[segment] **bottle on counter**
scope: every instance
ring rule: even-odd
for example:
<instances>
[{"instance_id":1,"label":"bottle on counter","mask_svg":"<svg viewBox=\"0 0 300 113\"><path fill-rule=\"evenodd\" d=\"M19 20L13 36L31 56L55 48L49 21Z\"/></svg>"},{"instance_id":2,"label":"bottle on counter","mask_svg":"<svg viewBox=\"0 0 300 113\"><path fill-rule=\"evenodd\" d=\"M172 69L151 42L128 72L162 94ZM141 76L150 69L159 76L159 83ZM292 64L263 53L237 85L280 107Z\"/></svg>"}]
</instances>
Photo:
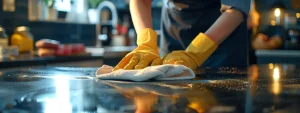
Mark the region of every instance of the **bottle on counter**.
<instances>
[{"instance_id":1,"label":"bottle on counter","mask_svg":"<svg viewBox=\"0 0 300 113\"><path fill-rule=\"evenodd\" d=\"M129 29L128 34L128 36L130 40L130 45L128 46L137 46L136 39L137 41L136 33L134 29Z\"/></svg>"},{"instance_id":2,"label":"bottle on counter","mask_svg":"<svg viewBox=\"0 0 300 113\"><path fill-rule=\"evenodd\" d=\"M124 35L120 34L120 33L117 29L113 29L112 32L113 36L111 44L113 46L126 46L126 39Z\"/></svg>"},{"instance_id":3,"label":"bottle on counter","mask_svg":"<svg viewBox=\"0 0 300 113\"><path fill-rule=\"evenodd\" d=\"M5 29L1 27L0 28L0 46L3 47L7 47L9 43L8 40L9 40L7 34L6 36Z\"/></svg>"},{"instance_id":4,"label":"bottle on counter","mask_svg":"<svg viewBox=\"0 0 300 113\"><path fill-rule=\"evenodd\" d=\"M27 52L29 52L33 50L34 48L34 40L33 36L30 32L30 28L25 26L21 26L16 28L13 35L12 36L10 42L11 40L11 45L15 45L18 46L19 50L20 53Z\"/></svg>"},{"instance_id":5,"label":"bottle on counter","mask_svg":"<svg viewBox=\"0 0 300 113\"><path fill-rule=\"evenodd\" d=\"M17 46L9 46L9 40L8 36L7 36L4 28L2 27L0 27L0 61L2 61L2 60L10 58L11 56L15 56L19 55L18 48Z\"/></svg>"}]
</instances>

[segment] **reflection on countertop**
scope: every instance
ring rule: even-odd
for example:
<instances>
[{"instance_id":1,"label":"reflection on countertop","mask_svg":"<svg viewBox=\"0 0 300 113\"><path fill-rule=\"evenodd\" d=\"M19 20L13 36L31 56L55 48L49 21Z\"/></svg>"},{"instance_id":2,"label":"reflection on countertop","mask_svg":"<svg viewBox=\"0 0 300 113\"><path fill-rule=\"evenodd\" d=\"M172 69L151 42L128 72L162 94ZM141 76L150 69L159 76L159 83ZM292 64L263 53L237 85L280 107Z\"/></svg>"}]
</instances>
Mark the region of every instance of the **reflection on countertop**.
<instances>
[{"instance_id":1,"label":"reflection on countertop","mask_svg":"<svg viewBox=\"0 0 300 113\"><path fill-rule=\"evenodd\" d=\"M214 113L239 113L243 112L250 113L269 113L286 112L299 113L300 97L300 68L298 65L276 64L268 64L266 65L255 65L251 66L247 69L224 67L214 69L210 68L201 69L197 74L198 76L195 80L175 81L154 81L140 82L120 81L100 80L96 79L94 73L97 68L78 68L56 67L40 68L6 71L0 72L0 112L10 112L14 111L27 113L54 112L74 113L81 112L114 113L199 113L203 112Z\"/></svg>"}]
</instances>

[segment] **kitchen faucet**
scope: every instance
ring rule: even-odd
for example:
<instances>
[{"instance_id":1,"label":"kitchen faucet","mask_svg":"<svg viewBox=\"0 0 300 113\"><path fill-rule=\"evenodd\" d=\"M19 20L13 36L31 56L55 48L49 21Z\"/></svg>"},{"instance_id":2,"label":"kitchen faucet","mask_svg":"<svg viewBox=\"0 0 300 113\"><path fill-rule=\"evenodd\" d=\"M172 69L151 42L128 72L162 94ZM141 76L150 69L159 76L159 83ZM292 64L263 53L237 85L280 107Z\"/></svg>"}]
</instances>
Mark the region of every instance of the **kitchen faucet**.
<instances>
[{"instance_id":1,"label":"kitchen faucet","mask_svg":"<svg viewBox=\"0 0 300 113\"><path fill-rule=\"evenodd\" d=\"M96 29L97 30L96 33L97 33L96 40L96 47L100 47L103 45L101 44L102 42L100 41L108 38L108 36L104 34L103 36L101 33L101 28L102 24L101 15L102 10L106 7L111 11L112 19L110 22L112 26L112 30L113 28L114 30L118 23L118 18L117 9L116 7L112 2L108 1L105 1L101 2L97 8L97 13L99 16L98 20L99 19L98 23L100 24L97 24Z\"/></svg>"},{"instance_id":2,"label":"kitchen faucet","mask_svg":"<svg viewBox=\"0 0 300 113\"><path fill-rule=\"evenodd\" d=\"M104 8L104 7L108 7L110 10L112 14L112 18L111 23L113 26L113 27L117 27L116 26L118 22L118 17L117 10L115 6L112 2L108 1L105 1L101 2L97 8L97 13L99 14L99 18L101 15L100 15L102 11ZM100 25L101 24L101 20L99 20ZM99 19L101 19L100 17Z\"/></svg>"}]
</instances>

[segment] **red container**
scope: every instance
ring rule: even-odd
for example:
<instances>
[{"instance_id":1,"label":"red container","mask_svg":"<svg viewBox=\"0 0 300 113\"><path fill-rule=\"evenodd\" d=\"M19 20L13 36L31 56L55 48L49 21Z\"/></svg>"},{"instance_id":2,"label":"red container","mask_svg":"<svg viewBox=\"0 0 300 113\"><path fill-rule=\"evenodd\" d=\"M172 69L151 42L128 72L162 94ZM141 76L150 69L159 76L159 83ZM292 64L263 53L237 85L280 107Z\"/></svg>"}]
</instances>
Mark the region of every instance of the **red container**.
<instances>
[{"instance_id":1,"label":"red container","mask_svg":"<svg viewBox=\"0 0 300 113\"><path fill-rule=\"evenodd\" d=\"M58 49L57 49L55 54L59 56L65 56L69 55L76 54L80 53L85 52L85 48L84 44L79 43L77 44L64 44L60 45Z\"/></svg>"}]
</instances>

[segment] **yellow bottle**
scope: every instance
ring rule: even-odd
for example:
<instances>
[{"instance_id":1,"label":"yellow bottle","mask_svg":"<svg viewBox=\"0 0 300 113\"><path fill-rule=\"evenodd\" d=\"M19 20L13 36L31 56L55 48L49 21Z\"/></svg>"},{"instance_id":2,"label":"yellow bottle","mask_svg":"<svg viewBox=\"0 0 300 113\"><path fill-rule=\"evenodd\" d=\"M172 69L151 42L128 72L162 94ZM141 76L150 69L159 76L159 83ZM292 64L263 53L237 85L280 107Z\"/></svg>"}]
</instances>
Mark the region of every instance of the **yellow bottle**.
<instances>
[{"instance_id":1,"label":"yellow bottle","mask_svg":"<svg viewBox=\"0 0 300 113\"><path fill-rule=\"evenodd\" d=\"M14 33L11 38L11 45L15 45L18 46L19 50L19 52L29 52L34 49L34 42L32 34L30 33L30 29L28 27L22 26L16 28Z\"/></svg>"}]
</instances>

